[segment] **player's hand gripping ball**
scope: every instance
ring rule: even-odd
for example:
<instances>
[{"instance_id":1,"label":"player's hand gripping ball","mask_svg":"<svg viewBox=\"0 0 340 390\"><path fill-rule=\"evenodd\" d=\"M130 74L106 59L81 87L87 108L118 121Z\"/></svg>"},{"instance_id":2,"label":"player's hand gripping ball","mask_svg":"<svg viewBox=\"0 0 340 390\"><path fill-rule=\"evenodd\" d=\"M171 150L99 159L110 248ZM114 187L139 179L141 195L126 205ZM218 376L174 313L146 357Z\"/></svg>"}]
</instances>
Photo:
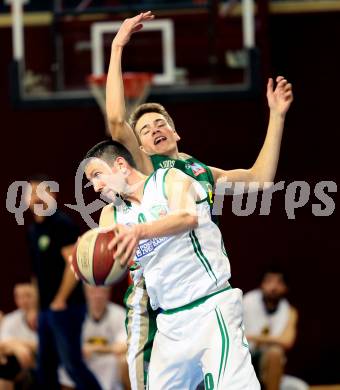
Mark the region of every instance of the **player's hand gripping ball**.
<instances>
[{"instance_id":1,"label":"player's hand gripping ball","mask_svg":"<svg viewBox=\"0 0 340 390\"><path fill-rule=\"evenodd\" d=\"M85 234L81 236L74 248L72 259L72 266L74 271L78 278L91 285L111 285L120 280L126 273L127 267L120 264L119 260L115 258L116 247L110 250L108 249L108 245L116 235L111 229L110 231L100 228L96 228L86 232Z\"/></svg>"}]
</instances>

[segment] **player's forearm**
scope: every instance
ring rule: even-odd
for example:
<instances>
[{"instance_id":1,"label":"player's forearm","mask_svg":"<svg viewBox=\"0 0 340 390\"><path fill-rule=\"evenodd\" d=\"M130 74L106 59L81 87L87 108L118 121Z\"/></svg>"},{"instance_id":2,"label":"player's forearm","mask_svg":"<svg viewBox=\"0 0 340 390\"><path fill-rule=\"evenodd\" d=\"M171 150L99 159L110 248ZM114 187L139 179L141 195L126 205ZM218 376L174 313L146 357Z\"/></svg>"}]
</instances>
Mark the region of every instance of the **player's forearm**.
<instances>
[{"instance_id":1,"label":"player's forearm","mask_svg":"<svg viewBox=\"0 0 340 390\"><path fill-rule=\"evenodd\" d=\"M116 355L121 355L126 353L127 351L127 344L124 342L117 342L112 344L111 349L112 353Z\"/></svg>"},{"instance_id":2,"label":"player's forearm","mask_svg":"<svg viewBox=\"0 0 340 390\"><path fill-rule=\"evenodd\" d=\"M21 341L23 345L29 349L32 353L36 353L38 349L38 346L37 342L33 341Z\"/></svg>"},{"instance_id":3,"label":"player's forearm","mask_svg":"<svg viewBox=\"0 0 340 390\"><path fill-rule=\"evenodd\" d=\"M70 268L66 266L64 272L62 280L60 286L54 299L55 300L66 301L74 289L78 282L75 278L75 277Z\"/></svg>"},{"instance_id":4,"label":"player's forearm","mask_svg":"<svg viewBox=\"0 0 340 390\"><path fill-rule=\"evenodd\" d=\"M294 340L291 340L285 337L278 336L264 335L257 335L255 336L247 335L247 340L254 343L258 346L273 345L277 345L281 347L286 350L291 348L293 346Z\"/></svg>"},{"instance_id":5,"label":"player's forearm","mask_svg":"<svg viewBox=\"0 0 340 390\"><path fill-rule=\"evenodd\" d=\"M189 231L195 229L198 225L198 217L186 211L180 211L179 213L168 215L156 221L151 222L142 224L136 226L140 231L139 235L140 239L148 239L156 237L172 236L173 235L179 234L185 231Z\"/></svg>"},{"instance_id":6,"label":"player's forearm","mask_svg":"<svg viewBox=\"0 0 340 390\"><path fill-rule=\"evenodd\" d=\"M123 47L115 44L114 40L111 47L111 54L106 87L106 107L107 117L112 137L116 136L120 128L123 124L126 118L126 111L124 93L124 88L122 76L121 62Z\"/></svg>"},{"instance_id":7,"label":"player's forearm","mask_svg":"<svg viewBox=\"0 0 340 390\"><path fill-rule=\"evenodd\" d=\"M295 342L296 336L296 332L294 331L287 331L289 332L284 332L282 335L278 336L271 336L270 338L271 342L278 345L282 347L283 349L288 350L292 348Z\"/></svg>"},{"instance_id":8,"label":"player's forearm","mask_svg":"<svg viewBox=\"0 0 340 390\"><path fill-rule=\"evenodd\" d=\"M282 136L284 125L285 115L280 114L273 111L271 111L269 121L268 128L265 140L262 148L260 152L256 161L253 166L250 170L251 180L263 183L264 182L271 182L274 180L277 168L280 151Z\"/></svg>"},{"instance_id":9,"label":"player's forearm","mask_svg":"<svg viewBox=\"0 0 340 390\"><path fill-rule=\"evenodd\" d=\"M37 350L37 344L36 342L19 339L17 339L13 337L13 338L2 341L0 347L0 352L7 355L14 353L19 349L22 347L26 348L32 352L34 354Z\"/></svg>"}]
</instances>

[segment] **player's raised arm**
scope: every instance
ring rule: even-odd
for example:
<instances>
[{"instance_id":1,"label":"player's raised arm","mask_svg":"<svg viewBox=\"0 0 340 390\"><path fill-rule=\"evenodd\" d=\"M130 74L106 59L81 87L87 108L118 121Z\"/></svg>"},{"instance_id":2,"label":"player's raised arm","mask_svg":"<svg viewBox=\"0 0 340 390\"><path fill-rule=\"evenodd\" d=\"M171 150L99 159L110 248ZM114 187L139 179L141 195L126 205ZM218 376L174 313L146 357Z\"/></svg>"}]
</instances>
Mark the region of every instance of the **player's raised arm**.
<instances>
[{"instance_id":1,"label":"player's raised arm","mask_svg":"<svg viewBox=\"0 0 340 390\"><path fill-rule=\"evenodd\" d=\"M258 182L263 189L265 182L272 182L275 176L278 163L282 136L286 114L293 100L292 86L284 77L280 76L275 79L277 84L275 90L273 78L268 80L267 89L267 98L270 111L269 123L265 140L261 150L253 166L249 169L224 170L211 167L215 182L224 178L230 182Z\"/></svg>"},{"instance_id":2,"label":"player's raised arm","mask_svg":"<svg viewBox=\"0 0 340 390\"><path fill-rule=\"evenodd\" d=\"M145 13L141 13L135 17L124 20L112 43L111 50L111 54L109 67L106 88L106 106L107 120L110 133L113 139L118 141L130 150L134 158L139 169L144 173L148 174L152 172L152 166L148 157L140 151L137 139L132 129L126 121L126 112L121 64L123 48L129 41L132 34L143 28L143 22L155 18L150 11Z\"/></svg>"}]
</instances>

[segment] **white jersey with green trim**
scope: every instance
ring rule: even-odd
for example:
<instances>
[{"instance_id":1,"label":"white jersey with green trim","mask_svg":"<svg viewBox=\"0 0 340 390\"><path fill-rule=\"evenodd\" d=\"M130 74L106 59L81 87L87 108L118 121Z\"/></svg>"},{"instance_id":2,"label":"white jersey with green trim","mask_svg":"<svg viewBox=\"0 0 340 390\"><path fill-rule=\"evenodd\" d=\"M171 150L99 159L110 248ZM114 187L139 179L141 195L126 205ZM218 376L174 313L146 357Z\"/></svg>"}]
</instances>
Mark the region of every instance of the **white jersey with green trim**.
<instances>
[{"instance_id":1,"label":"white jersey with green trim","mask_svg":"<svg viewBox=\"0 0 340 390\"><path fill-rule=\"evenodd\" d=\"M199 224L196 229L168 237L162 237L140 241L136 253L132 275L133 281L137 282L142 274L144 275L147 291L150 298L151 307L155 310L159 308L166 310L180 307L206 296L227 286L230 275L230 264L225 250L221 233L219 229L211 219L210 208L205 189L197 182L193 182L201 200L197 202L196 206L199 219ZM158 220L167 215L170 211L164 185L166 176L170 169L157 169L147 180L144 187L144 193L141 204L132 203L128 205L125 203L119 206L114 206L116 223L129 225Z\"/></svg>"}]
</instances>

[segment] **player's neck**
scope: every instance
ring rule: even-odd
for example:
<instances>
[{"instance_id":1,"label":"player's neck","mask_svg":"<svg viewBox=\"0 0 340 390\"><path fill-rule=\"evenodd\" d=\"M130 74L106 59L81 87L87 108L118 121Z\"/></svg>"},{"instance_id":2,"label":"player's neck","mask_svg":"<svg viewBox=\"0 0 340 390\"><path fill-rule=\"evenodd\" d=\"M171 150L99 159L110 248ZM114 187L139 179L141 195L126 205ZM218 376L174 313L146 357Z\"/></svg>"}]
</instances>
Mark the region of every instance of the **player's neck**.
<instances>
[{"instance_id":1,"label":"player's neck","mask_svg":"<svg viewBox=\"0 0 340 390\"><path fill-rule=\"evenodd\" d=\"M274 299L276 300L265 298L267 297L263 297L263 301L265 306L265 308L268 314L274 313L278 308L280 301L280 299Z\"/></svg>"},{"instance_id":2,"label":"player's neck","mask_svg":"<svg viewBox=\"0 0 340 390\"><path fill-rule=\"evenodd\" d=\"M167 157L174 159L179 159L180 156L179 155L178 149L176 146L172 151L169 151L168 155L167 153Z\"/></svg>"},{"instance_id":3,"label":"player's neck","mask_svg":"<svg viewBox=\"0 0 340 390\"><path fill-rule=\"evenodd\" d=\"M179 150L178 152L177 144L172 150L168 150L168 151L161 153L157 153L153 155L156 155L163 156L164 158L179 159L180 157Z\"/></svg>"},{"instance_id":4,"label":"player's neck","mask_svg":"<svg viewBox=\"0 0 340 390\"><path fill-rule=\"evenodd\" d=\"M180 155L179 157L179 154L177 149L176 151L170 154L169 157L173 159L179 159Z\"/></svg>"},{"instance_id":5,"label":"player's neck","mask_svg":"<svg viewBox=\"0 0 340 390\"><path fill-rule=\"evenodd\" d=\"M131 201L140 203L142 199L144 190L144 185L146 181L147 177L147 176L136 170L133 170L127 179L127 182L129 190L126 194L121 194L123 198L123 199Z\"/></svg>"},{"instance_id":6,"label":"player's neck","mask_svg":"<svg viewBox=\"0 0 340 390\"><path fill-rule=\"evenodd\" d=\"M90 315L92 319L96 321L100 321L104 316L107 310L107 309L106 305L105 307L95 308L92 307L90 310Z\"/></svg>"}]
</instances>

